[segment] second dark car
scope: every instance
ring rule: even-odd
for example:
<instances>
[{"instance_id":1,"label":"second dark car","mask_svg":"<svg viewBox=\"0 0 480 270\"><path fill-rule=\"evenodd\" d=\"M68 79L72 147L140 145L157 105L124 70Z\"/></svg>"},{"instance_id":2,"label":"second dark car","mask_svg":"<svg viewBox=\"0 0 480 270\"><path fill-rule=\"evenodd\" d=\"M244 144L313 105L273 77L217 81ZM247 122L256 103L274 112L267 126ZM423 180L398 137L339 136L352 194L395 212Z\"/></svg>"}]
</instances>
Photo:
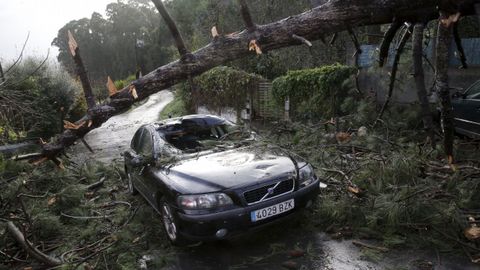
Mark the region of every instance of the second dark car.
<instances>
[{"instance_id":1,"label":"second dark car","mask_svg":"<svg viewBox=\"0 0 480 270\"><path fill-rule=\"evenodd\" d=\"M276 221L312 204L319 191L319 182L311 165L298 156L279 147L263 142L257 138L256 134L217 116L203 115L190 115L140 127L133 137L130 150L125 153L125 168L129 183L129 190L133 193L139 193L161 214L167 236L173 244L181 244L189 240L215 240L224 239L252 229L258 228Z\"/></svg>"},{"instance_id":2,"label":"second dark car","mask_svg":"<svg viewBox=\"0 0 480 270\"><path fill-rule=\"evenodd\" d=\"M453 97L452 102L454 117L455 131L460 134L475 138L480 138L480 81L478 81L470 86L466 91L462 93L458 92Z\"/></svg>"}]
</instances>

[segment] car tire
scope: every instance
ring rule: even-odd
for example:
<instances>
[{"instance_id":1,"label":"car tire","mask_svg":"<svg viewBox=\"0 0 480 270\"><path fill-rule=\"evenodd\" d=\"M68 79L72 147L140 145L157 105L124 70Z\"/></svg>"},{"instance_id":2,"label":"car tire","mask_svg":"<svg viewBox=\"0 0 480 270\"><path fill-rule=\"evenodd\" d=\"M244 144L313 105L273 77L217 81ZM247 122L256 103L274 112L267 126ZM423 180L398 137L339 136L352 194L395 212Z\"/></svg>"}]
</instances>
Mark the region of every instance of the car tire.
<instances>
[{"instance_id":1,"label":"car tire","mask_svg":"<svg viewBox=\"0 0 480 270\"><path fill-rule=\"evenodd\" d=\"M127 177L128 191L131 195L137 195L138 193L138 191L135 187L133 183L132 178L131 172L128 171L126 167L125 168L125 172Z\"/></svg>"},{"instance_id":2,"label":"car tire","mask_svg":"<svg viewBox=\"0 0 480 270\"><path fill-rule=\"evenodd\" d=\"M173 245L178 246L187 246L190 242L185 239L178 231L179 227L173 212L174 211L166 201L160 200L159 204L159 208L161 215L165 233L168 239Z\"/></svg>"}]
</instances>

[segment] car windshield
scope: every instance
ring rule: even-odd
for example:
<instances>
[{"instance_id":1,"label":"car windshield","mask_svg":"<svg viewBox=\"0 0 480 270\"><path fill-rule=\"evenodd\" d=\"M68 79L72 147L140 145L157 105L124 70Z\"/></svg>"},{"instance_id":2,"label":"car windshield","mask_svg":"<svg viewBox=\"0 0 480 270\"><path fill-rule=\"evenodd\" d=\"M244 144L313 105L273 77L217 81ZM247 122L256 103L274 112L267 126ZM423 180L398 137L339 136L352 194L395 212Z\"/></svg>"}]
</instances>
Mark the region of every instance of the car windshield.
<instances>
[{"instance_id":1,"label":"car windshield","mask_svg":"<svg viewBox=\"0 0 480 270\"><path fill-rule=\"evenodd\" d=\"M181 151L189 153L223 148L240 146L252 140L252 133L247 129L232 123L226 120L209 121L201 118L196 119L180 119L160 126L158 130L163 138L170 144Z\"/></svg>"}]
</instances>

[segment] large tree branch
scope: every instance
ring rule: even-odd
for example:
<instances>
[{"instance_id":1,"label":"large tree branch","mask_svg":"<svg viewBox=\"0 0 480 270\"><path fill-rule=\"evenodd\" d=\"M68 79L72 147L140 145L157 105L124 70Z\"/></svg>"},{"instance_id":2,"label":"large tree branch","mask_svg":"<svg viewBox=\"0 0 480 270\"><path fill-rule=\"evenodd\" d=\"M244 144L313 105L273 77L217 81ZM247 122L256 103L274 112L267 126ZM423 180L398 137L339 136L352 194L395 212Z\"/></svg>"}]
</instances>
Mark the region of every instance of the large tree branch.
<instances>
[{"instance_id":1,"label":"large tree branch","mask_svg":"<svg viewBox=\"0 0 480 270\"><path fill-rule=\"evenodd\" d=\"M246 27L249 31L253 31L256 28L251 16L248 6L245 0L238 0L239 3L241 8L241 14Z\"/></svg>"},{"instance_id":2,"label":"large tree branch","mask_svg":"<svg viewBox=\"0 0 480 270\"><path fill-rule=\"evenodd\" d=\"M78 124L91 122L92 124L84 124L78 129L64 131L54 142L44 145L43 152L46 157L54 157L87 133L104 122L112 116L126 110L136 101L144 99L150 95L184 80L191 76L196 76L214 67L230 61L252 55L248 50L248 46L251 40L256 39L264 51L272 50L299 44L298 40L292 37L293 33L308 40L317 40L324 36L347 30L347 25L356 26L391 23L394 17L404 20L411 18L423 17L423 14L431 14L436 12L437 0L412 1L408 0L332 0L327 3L304 13L286 18L269 24L257 26L256 31L252 32L247 30L228 35L221 39L216 39L204 47L193 53L193 61L174 61L155 70L134 82L112 97L110 102L104 105L93 108ZM138 94L138 99L135 99L133 93Z\"/></svg>"},{"instance_id":3,"label":"large tree branch","mask_svg":"<svg viewBox=\"0 0 480 270\"><path fill-rule=\"evenodd\" d=\"M403 22L396 20L394 20L388 29L385 33L383 38L379 50L379 66L383 68L385 61L388 57L390 46L398 30L403 24Z\"/></svg>"},{"instance_id":4,"label":"large tree branch","mask_svg":"<svg viewBox=\"0 0 480 270\"><path fill-rule=\"evenodd\" d=\"M455 22L453 28L453 35L458 52L461 63L463 69L467 69L468 67L466 56L463 47L460 35L458 31L458 22Z\"/></svg>"},{"instance_id":5,"label":"large tree branch","mask_svg":"<svg viewBox=\"0 0 480 270\"><path fill-rule=\"evenodd\" d=\"M454 135L453 114L448 77L449 59L450 57L449 52L452 36L453 24L451 20L451 16L442 12L438 25L436 56L436 90L439 95L441 102L441 118L444 136L444 149L447 156L448 156L449 162L453 162L453 143Z\"/></svg>"},{"instance_id":6,"label":"large tree branch","mask_svg":"<svg viewBox=\"0 0 480 270\"><path fill-rule=\"evenodd\" d=\"M93 92L88 76L87 72L80 54L80 49L77 44L71 32L68 30L68 42L71 54L75 63L76 67L76 72L80 79L84 93L88 108L90 109L94 107L96 104Z\"/></svg>"},{"instance_id":7,"label":"large tree branch","mask_svg":"<svg viewBox=\"0 0 480 270\"><path fill-rule=\"evenodd\" d=\"M433 149L435 146L435 136L433 124L433 120L427 95L427 92L425 84L425 78L423 64L423 38L425 26L425 23L417 23L414 27L412 39L413 49L413 56L414 78L416 86L417 91L417 95L420 103L423 123Z\"/></svg>"},{"instance_id":8,"label":"large tree branch","mask_svg":"<svg viewBox=\"0 0 480 270\"><path fill-rule=\"evenodd\" d=\"M391 72L389 87L387 96L375 123L374 125L382 118L385 111L388 106L392 96L396 80L397 70L398 72L398 67L401 55L407 42L411 35L413 27L410 25L406 27L405 26L405 30L402 36L400 41L396 47L395 56L392 67Z\"/></svg>"},{"instance_id":9,"label":"large tree branch","mask_svg":"<svg viewBox=\"0 0 480 270\"><path fill-rule=\"evenodd\" d=\"M168 27L174 39L177 48L181 57L182 57L186 56L189 52L186 48L182 37L175 23L171 17L163 4L161 0L152 0L152 1L158 10Z\"/></svg>"}]
</instances>

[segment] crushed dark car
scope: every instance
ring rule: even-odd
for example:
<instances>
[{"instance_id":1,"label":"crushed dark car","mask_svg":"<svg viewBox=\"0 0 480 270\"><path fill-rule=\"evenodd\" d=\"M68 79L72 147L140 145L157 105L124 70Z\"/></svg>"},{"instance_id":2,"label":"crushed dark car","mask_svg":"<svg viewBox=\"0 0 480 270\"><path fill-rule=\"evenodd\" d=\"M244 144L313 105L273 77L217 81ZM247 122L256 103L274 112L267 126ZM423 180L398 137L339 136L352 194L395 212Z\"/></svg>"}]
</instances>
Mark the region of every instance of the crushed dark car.
<instances>
[{"instance_id":1,"label":"crushed dark car","mask_svg":"<svg viewBox=\"0 0 480 270\"><path fill-rule=\"evenodd\" d=\"M129 191L134 194L139 192L161 216L169 240L174 244L182 244L193 241L203 241L227 239L284 219L303 208L309 207L318 195L320 183L311 165L299 156L277 146L264 142L253 132L245 128L234 124L220 117L208 115L191 115L182 117L169 119L140 127L133 137L130 149L124 153L126 173L128 177Z\"/></svg>"}]
</instances>

